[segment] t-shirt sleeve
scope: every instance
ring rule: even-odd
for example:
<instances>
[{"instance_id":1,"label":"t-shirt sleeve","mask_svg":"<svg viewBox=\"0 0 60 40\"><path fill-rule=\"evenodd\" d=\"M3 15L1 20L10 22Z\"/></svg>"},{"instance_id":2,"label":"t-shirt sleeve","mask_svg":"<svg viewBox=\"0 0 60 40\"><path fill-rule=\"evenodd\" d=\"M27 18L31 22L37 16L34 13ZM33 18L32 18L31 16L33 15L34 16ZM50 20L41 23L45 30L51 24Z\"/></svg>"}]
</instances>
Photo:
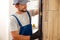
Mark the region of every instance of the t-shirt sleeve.
<instances>
[{"instance_id":1,"label":"t-shirt sleeve","mask_svg":"<svg viewBox=\"0 0 60 40\"><path fill-rule=\"evenodd\" d=\"M16 17L10 16L10 24L9 28L10 26L10 31L18 31L17 24L17 20L14 18Z\"/></svg>"}]
</instances>

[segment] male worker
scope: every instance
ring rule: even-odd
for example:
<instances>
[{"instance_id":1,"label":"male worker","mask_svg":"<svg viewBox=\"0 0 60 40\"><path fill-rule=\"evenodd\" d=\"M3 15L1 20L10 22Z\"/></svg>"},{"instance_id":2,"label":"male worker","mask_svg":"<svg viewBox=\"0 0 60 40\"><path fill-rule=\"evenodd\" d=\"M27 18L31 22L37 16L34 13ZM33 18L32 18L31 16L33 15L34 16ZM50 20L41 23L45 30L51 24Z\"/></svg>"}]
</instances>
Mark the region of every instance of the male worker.
<instances>
[{"instance_id":1,"label":"male worker","mask_svg":"<svg viewBox=\"0 0 60 40\"><path fill-rule=\"evenodd\" d=\"M11 16L10 16L10 28L11 28L11 34L13 38L13 40L30 40L30 35L33 35L31 33L32 32L32 29L30 29L30 31L28 31L27 33L25 33L26 35L24 35L24 32L22 31L22 32L20 32L23 28L21 29L21 27L29 27L32 28L32 26L31 26L31 16L33 16L37 14L37 11L35 10L33 11L31 10L31 11L27 11L27 2L28 2L28 0L14 0L14 2L13 5L15 5L16 8L17 8L17 12ZM28 25L28 26L25 26ZM27 29L29 29L27 28ZM30 34L29 33L30 32ZM21 30L20 29L21 29ZM26 32L26 31L25 31ZM23 32L23 33L22 33Z\"/></svg>"}]
</instances>

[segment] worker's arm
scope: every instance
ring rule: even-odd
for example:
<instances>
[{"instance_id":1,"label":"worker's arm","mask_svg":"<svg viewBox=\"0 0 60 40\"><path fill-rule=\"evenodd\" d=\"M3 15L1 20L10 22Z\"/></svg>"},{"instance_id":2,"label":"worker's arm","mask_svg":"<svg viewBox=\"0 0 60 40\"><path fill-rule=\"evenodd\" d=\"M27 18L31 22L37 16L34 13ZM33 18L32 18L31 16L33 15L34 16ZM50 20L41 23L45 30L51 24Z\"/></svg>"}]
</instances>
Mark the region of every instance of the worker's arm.
<instances>
[{"instance_id":1,"label":"worker's arm","mask_svg":"<svg viewBox=\"0 0 60 40\"><path fill-rule=\"evenodd\" d=\"M12 31L11 33L14 40L30 40L30 36L19 35L18 31Z\"/></svg>"},{"instance_id":2,"label":"worker's arm","mask_svg":"<svg viewBox=\"0 0 60 40\"><path fill-rule=\"evenodd\" d=\"M17 31L12 31L11 34L14 40L19 40L20 37Z\"/></svg>"},{"instance_id":3,"label":"worker's arm","mask_svg":"<svg viewBox=\"0 0 60 40\"><path fill-rule=\"evenodd\" d=\"M39 11L37 10L39 9L34 9L36 10L31 10L29 11L31 15L32 16L33 16L37 15Z\"/></svg>"}]
</instances>

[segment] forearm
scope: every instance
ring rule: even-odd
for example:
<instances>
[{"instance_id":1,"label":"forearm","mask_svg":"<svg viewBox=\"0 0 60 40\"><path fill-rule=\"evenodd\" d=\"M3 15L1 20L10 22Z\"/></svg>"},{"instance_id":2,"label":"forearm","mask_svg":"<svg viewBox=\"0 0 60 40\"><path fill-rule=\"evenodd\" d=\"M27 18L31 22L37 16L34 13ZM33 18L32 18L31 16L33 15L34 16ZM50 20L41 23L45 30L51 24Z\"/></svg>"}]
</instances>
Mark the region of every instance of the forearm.
<instances>
[{"instance_id":1,"label":"forearm","mask_svg":"<svg viewBox=\"0 0 60 40\"><path fill-rule=\"evenodd\" d=\"M16 39L20 40L21 37L20 36L18 32L16 31L12 31L14 32L11 32L13 39L15 39L16 40Z\"/></svg>"},{"instance_id":2,"label":"forearm","mask_svg":"<svg viewBox=\"0 0 60 40\"><path fill-rule=\"evenodd\" d=\"M38 9L34 9L36 10L30 10L30 11L32 15L33 16L37 15L39 13Z\"/></svg>"},{"instance_id":3,"label":"forearm","mask_svg":"<svg viewBox=\"0 0 60 40\"><path fill-rule=\"evenodd\" d=\"M19 35L19 33L17 32L12 32L12 35L14 39L21 40L30 40L30 36Z\"/></svg>"}]
</instances>

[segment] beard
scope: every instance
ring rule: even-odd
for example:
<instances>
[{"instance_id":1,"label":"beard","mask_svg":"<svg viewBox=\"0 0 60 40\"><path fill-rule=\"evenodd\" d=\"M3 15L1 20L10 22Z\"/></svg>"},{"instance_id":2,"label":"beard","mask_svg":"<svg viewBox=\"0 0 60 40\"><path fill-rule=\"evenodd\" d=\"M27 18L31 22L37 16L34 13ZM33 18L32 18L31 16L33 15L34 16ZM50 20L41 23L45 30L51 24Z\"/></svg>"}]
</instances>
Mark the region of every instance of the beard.
<instances>
[{"instance_id":1,"label":"beard","mask_svg":"<svg viewBox=\"0 0 60 40\"><path fill-rule=\"evenodd\" d=\"M28 11L25 9L20 10L19 8L19 11L24 12Z\"/></svg>"}]
</instances>

